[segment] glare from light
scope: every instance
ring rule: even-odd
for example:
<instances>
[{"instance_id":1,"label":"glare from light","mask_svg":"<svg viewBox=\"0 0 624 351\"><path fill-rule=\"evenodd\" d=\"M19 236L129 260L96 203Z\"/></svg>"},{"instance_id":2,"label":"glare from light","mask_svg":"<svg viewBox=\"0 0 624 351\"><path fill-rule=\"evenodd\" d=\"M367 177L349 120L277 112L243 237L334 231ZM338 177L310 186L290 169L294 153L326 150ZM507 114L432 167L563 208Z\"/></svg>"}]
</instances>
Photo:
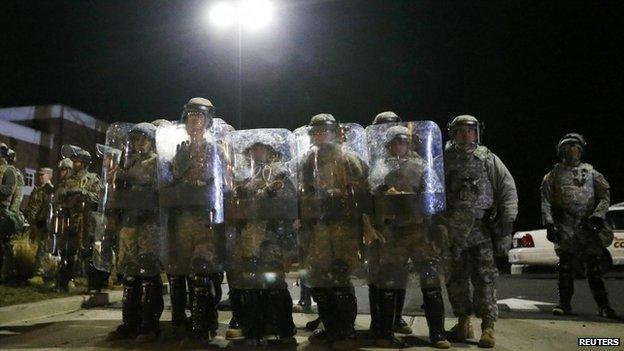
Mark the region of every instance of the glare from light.
<instances>
[{"instance_id":1,"label":"glare from light","mask_svg":"<svg viewBox=\"0 0 624 351\"><path fill-rule=\"evenodd\" d=\"M243 26L249 29L256 30L266 27L273 19L274 11L273 4L268 0L242 0L239 5L239 19L242 25Z\"/></svg>"},{"instance_id":2,"label":"glare from light","mask_svg":"<svg viewBox=\"0 0 624 351\"><path fill-rule=\"evenodd\" d=\"M216 4L210 9L209 16L209 21L213 24L218 27L227 27L233 24L238 20L238 16L237 9L229 3L221 2Z\"/></svg>"}]
</instances>

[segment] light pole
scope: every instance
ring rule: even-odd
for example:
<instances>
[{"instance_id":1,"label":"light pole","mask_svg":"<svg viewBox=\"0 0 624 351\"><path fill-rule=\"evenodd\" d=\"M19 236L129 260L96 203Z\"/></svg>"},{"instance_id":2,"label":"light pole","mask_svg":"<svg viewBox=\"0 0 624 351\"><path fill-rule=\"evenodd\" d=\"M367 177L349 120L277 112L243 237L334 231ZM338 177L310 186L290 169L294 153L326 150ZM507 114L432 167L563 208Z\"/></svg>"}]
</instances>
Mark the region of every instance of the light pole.
<instances>
[{"instance_id":1,"label":"light pole","mask_svg":"<svg viewBox=\"0 0 624 351\"><path fill-rule=\"evenodd\" d=\"M224 1L216 3L209 9L208 18L210 24L220 29L226 29L235 26L237 37L237 115L238 129L242 129L242 42L243 30L254 32L260 31L265 28L273 21L274 9L273 3L269 0L241 0L239 1Z\"/></svg>"}]
</instances>

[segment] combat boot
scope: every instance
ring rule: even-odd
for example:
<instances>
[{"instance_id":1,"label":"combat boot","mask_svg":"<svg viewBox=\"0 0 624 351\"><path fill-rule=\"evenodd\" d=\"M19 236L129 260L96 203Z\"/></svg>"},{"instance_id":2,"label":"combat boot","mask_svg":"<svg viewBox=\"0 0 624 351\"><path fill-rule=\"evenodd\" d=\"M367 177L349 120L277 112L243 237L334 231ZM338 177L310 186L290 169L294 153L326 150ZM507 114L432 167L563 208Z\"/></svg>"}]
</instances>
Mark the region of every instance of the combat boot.
<instances>
[{"instance_id":1,"label":"combat boot","mask_svg":"<svg viewBox=\"0 0 624 351\"><path fill-rule=\"evenodd\" d=\"M471 324L470 316L461 316L458 318L458 322L449 332L449 339L454 342L463 342L467 339L474 339L474 332L473 328Z\"/></svg>"},{"instance_id":2,"label":"combat boot","mask_svg":"<svg viewBox=\"0 0 624 351\"><path fill-rule=\"evenodd\" d=\"M619 320L619 318L613 309L608 306L607 307L603 307L599 309L599 313L598 313L600 317L610 319Z\"/></svg>"},{"instance_id":3,"label":"combat boot","mask_svg":"<svg viewBox=\"0 0 624 351\"><path fill-rule=\"evenodd\" d=\"M164 308L164 304L162 296L162 282L160 276L159 275L151 277L144 278L143 285L142 319L140 329L140 333L135 340L140 343L146 343L156 341L160 335L159 322Z\"/></svg>"},{"instance_id":4,"label":"combat boot","mask_svg":"<svg viewBox=\"0 0 624 351\"><path fill-rule=\"evenodd\" d=\"M449 341L447 340L444 328L444 307L443 300L440 288L430 288L426 289L422 289L425 311L425 315L429 329L429 336L433 347L440 349L448 349L451 345Z\"/></svg>"},{"instance_id":5,"label":"combat boot","mask_svg":"<svg viewBox=\"0 0 624 351\"><path fill-rule=\"evenodd\" d=\"M412 334L412 330L407 323L403 318L402 313L404 305L406 293L405 289L400 289L402 290L397 290L397 297L395 315L395 319L394 332L401 334Z\"/></svg>"},{"instance_id":6,"label":"combat boot","mask_svg":"<svg viewBox=\"0 0 624 351\"><path fill-rule=\"evenodd\" d=\"M397 298L396 290L392 289L377 289L378 318L378 322L373 331L373 336L375 340L375 345L385 348L396 347L401 345L400 340L396 339L393 331L395 323Z\"/></svg>"},{"instance_id":7,"label":"combat boot","mask_svg":"<svg viewBox=\"0 0 624 351\"><path fill-rule=\"evenodd\" d=\"M572 315L572 309L570 305L564 305L561 304L556 306L552 309L553 316L554 315L560 316L565 315Z\"/></svg>"},{"instance_id":8,"label":"combat boot","mask_svg":"<svg viewBox=\"0 0 624 351\"><path fill-rule=\"evenodd\" d=\"M168 275L171 305L172 322L173 334L176 339L185 339L187 332L187 327L188 323L186 313L185 311L187 303L187 281L186 276L180 275Z\"/></svg>"},{"instance_id":9,"label":"combat boot","mask_svg":"<svg viewBox=\"0 0 624 351\"><path fill-rule=\"evenodd\" d=\"M121 340L135 338L139 330L140 319L141 289L141 281L135 277L129 276L124 279L124 287L122 301L122 324L120 325L113 331L108 334L106 340L109 341Z\"/></svg>"},{"instance_id":10,"label":"combat boot","mask_svg":"<svg viewBox=\"0 0 624 351\"><path fill-rule=\"evenodd\" d=\"M494 325L493 321L483 320L481 325L482 333L478 346L484 348L492 348L495 346Z\"/></svg>"}]
</instances>

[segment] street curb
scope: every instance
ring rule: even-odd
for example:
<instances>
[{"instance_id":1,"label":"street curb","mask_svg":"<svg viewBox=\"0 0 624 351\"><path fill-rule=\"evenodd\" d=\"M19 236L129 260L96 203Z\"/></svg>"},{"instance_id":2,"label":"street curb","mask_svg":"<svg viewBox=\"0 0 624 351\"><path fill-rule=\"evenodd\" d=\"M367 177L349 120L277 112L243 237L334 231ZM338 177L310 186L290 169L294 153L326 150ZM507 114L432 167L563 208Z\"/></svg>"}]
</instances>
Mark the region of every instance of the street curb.
<instances>
[{"instance_id":1,"label":"street curb","mask_svg":"<svg viewBox=\"0 0 624 351\"><path fill-rule=\"evenodd\" d=\"M0 326L10 325L12 324L64 314L70 313L79 310L88 306L94 307L93 300L94 296L86 295L78 295L69 297L52 299L29 303L0 307ZM106 291L97 297L98 303L105 300L108 304L121 301L122 296L121 291Z\"/></svg>"}]
</instances>

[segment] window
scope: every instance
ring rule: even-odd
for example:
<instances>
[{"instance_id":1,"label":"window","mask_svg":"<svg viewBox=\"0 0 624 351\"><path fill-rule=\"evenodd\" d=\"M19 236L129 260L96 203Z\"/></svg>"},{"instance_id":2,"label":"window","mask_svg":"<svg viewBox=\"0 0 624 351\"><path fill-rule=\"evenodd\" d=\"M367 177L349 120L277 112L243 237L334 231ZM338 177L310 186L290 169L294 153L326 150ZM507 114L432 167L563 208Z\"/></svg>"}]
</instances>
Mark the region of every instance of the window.
<instances>
[{"instance_id":1,"label":"window","mask_svg":"<svg viewBox=\"0 0 624 351\"><path fill-rule=\"evenodd\" d=\"M620 210L616 211L609 211L606 216L606 221L611 225L613 229L617 229L619 230L624 229L624 210Z\"/></svg>"},{"instance_id":2,"label":"window","mask_svg":"<svg viewBox=\"0 0 624 351\"><path fill-rule=\"evenodd\" d=\"M35 169L25 168L24 171L24 182L25 184L22 191L24 196L25 195L30 195L34 187L35 183L35 176L36 172Z\"/></svg>"}]
</instances>

